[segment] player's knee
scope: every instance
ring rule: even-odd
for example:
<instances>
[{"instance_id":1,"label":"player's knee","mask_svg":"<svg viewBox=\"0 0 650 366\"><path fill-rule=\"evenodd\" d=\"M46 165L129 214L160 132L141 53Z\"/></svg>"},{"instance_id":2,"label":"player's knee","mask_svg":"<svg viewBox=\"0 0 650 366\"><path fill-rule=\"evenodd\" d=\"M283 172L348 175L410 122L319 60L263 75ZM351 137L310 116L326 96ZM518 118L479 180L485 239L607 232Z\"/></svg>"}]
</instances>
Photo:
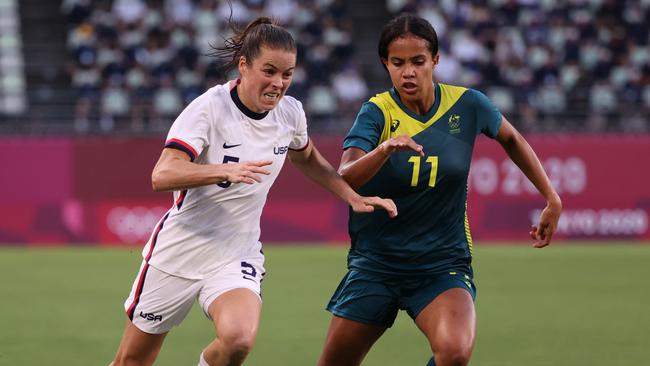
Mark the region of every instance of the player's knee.
<instances>
[{"instance_id":1,"label":"player's knee","mask_svg":"<svg viewBox=\"0 0 650 366\"><path fill-rule=\"evenodd\" d=\"M449 346L444 349L437 352L437 360L436 364L447 366L464 366L468 365L471 357L472 349L471 345L465 345L459 344L457 345Z\"/></svg>"},{"instance_id":2,"label":"player's knee","mask_svg":"<svg viewBox=\"0 0 650 366\"><path fill-rule=\"evenodd\" d=\"M148 358L137 357L126 353L118 352L114 360L110 364L109 366L148 366L153 364L153 361Z\"/></svg>"},{"instance_id":3,"label":"player's knee","mask_svg":"<svg viewBox=\"0 0 650 366\"><path fill-rule=\"evenodd\" d=\"M250 332L237 331L226 334L219 335L225 352L232 358L235 359L242 359L248 355L252 348L254 344L255 340L255 332Z\"/></svg>"}]
</instances>

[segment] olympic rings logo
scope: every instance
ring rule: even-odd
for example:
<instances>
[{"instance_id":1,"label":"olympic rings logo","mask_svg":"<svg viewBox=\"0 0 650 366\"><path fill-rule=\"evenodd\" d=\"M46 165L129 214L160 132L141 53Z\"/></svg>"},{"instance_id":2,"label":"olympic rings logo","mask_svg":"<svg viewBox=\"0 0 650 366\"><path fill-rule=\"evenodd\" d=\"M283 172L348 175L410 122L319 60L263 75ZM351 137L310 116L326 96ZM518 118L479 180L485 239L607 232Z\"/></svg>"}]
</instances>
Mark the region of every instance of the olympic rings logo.
<instances>
[{"instance_id":1,"label":"olympic rings logo","mask_svg":"<svg viewBox=\"0 0 650 366\"><path fill-rule=\"evenodd\" d=\"M148 240L155 226L168 209L160 206L152 207L137 206L133 207L118 206L111 209L107 215L106 222L108 229L122 241L130 244L141 243Z\"/></svg>"}]
</instances>

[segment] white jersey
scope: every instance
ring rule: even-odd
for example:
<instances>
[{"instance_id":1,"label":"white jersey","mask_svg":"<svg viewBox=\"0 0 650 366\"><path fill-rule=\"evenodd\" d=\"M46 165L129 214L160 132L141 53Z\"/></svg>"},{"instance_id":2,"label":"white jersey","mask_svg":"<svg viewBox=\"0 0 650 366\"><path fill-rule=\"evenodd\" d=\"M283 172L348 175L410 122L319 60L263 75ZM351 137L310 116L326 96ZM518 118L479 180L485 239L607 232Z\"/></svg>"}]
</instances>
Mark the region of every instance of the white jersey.
<instances>
[{"instance_id":1,"label":"white jersey","mask_svg":"<svg viewBox=\"0 0 650 366\"><path fill-rule=\"evenodd\" d=\"M174 205L158 223L143 251L144 260L161 271L186 278L203 279L234 260L253 257L261 251L260 234L260 217L270 188L282 168L288 149L299 150L306 148L309 142L305 116L301 103L290 96L284 96L273 110L263 114L252 112L243 105L236 94L236 81L213 87L197 98L180 114L171 127L164 147L182 149L198 164L215 164L262 160L269 160L274 163L265 167L271 175L261 175L262 182L251 184L225 182L174 192Z\"/></svg>"}]
</instances>

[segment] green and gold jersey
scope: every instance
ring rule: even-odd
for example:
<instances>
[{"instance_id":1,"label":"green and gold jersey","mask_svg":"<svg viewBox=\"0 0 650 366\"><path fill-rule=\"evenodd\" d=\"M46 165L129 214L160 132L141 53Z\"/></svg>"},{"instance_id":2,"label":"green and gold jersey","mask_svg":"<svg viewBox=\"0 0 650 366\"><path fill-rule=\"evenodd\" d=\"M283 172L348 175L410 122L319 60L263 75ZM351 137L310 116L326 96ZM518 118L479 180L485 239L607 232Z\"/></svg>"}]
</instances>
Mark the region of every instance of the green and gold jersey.
<instances>
[{"instance_id":1,"label":"green and gold jersey","mask_svg":"<svg viewBox=\"0 0 650 366\"><path fill-rule=\"evenodd\" d=\"M358 190L362 195L392 198L398 207L398 216L392 220L382 211L369 214L356 214L350 210L349 229L352 244L348 257L348 268L400 275L432 274L453 270L463 270L471 273L472 240L466 212L467 182L474 142L479 132L495 139L500 127L502 117L500 113L484 94L472 89L435 83L435 103L425 116L417 115L405 107L394 89L377 95L364 104L344 142L344 149L354 147L369 152L384 141L406 133L424 148L423 158L413 151L395 152L372 179Z\"/></svg>"}]
</instances>

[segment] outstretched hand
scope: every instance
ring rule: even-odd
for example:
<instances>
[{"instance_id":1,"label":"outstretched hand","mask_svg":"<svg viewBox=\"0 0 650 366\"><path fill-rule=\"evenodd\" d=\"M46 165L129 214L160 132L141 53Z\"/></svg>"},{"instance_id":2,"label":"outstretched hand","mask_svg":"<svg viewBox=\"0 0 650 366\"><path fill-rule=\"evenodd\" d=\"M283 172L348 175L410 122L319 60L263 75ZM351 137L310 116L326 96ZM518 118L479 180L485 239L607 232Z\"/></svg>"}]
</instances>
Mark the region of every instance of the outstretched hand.
<instances>
[{"instance_id":1,"label":"outstretched hand","mask_svg":"<svg viewBox=\"0 0 650 366\"><path fill-rule=\"evenodd\" d=\"M377 209L382 209L386 210L390 218L394 218L397 214L397 209L395 204L392 199L386 199L378 197L361 197L361 199L357 201L350 203L353 211L359 213L368 213L373 212Z\"/></svg>"},{"instance_id":2,"label":"outstretched hand","mask_svg":"<svg viewBox=\"0 0 650 366\"><path fill-rule=\"evenodd\" d=\"M385 155L389 155L396 151L403 151L410 150L414 151L420 155L420 156L424 156L424 154L422 145L416 143L410 136L406 135L400 135L389 139L383 142L380 146Z\"/></svg>"},{"instance_id":3,"label":"outstretched hand","mask_svg":"<svg viewBox=\"0 0 650 366\"><path fill-rule=\"evenodd\" d=\"M540 219L538 225L532 225L530 233L532 239L534 240L533 247L538 248L542 248L548 246L550 243L553 235L556 231L561 212L561 207L556 205L547 204L540 216Z\"/></svg>"},{"instance_id":4,"label":"outstretched hand","mask_svg":"<svg viewBox=\"0 0 650 366\"><path fill-rule=\"evenodd\" d=\"M226 173L226 180L233 183L241 183L252 184L256 182L261 183L261 178L260 174L269 176L270 172L262 167L270 165L273 161L267 160L263 161L251 161L233 164L223 164L223 168Z\"/></svg>"}]
</instances>

